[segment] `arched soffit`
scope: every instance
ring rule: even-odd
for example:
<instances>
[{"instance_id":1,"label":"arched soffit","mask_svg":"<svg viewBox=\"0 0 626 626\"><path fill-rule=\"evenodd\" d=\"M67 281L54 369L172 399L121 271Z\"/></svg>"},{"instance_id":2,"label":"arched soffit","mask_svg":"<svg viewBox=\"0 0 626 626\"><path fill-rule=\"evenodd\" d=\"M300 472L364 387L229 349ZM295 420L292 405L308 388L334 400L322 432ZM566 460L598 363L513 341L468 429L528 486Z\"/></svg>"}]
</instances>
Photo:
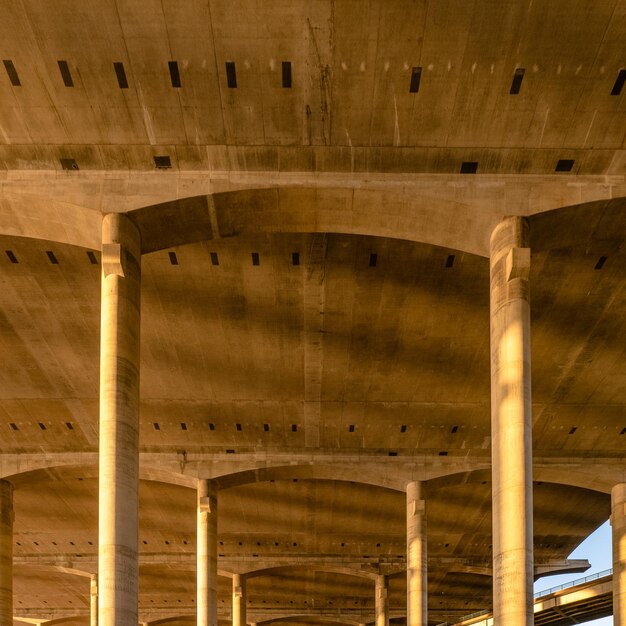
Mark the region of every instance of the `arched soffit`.
<instances>
[{"instance_id":1,"label":"arched soffit","mask_svg":"<svg viewBox=\"0 0 626 626\"><path fill-rule=\"evenodd\" d=\"M340 566L317 564L305 564L301 565L291 565L279 566L250 571L245 574L246 580L275 575L287 575L291 573L306 571L311 572L330 573L366 579L375 580L376 576L375 572L370 572L355 568Z\"/></svg>"},{"instance_id":2,"label":"arched soffit","mask_svg":"<svg viewBox=\"0 0 626 626\"><path fill-rule=\"evenodd\" d=\"M180 615L154 620L147 622L142 622L151 626L155 626L159 625L172 624L178 622L184 622L195 623L197 616L195 615Z\"/></svg>"},{"instance_id":3,"label":"arched soffit","mask_svg":"<svg viewBox=\"0 0 626 626\"><path fill-rule=\"evenodd\" d=\"M42 626L61 626L67 624L88 624L89 620L88 616L82 615L76 615L74 616L62 617L44 621L42 622Z\"/></svg>"},{"instance_id":4,"label":"arched soffit","mask_svg":"<svg viewBox=\"0 0 626 626\"><path fill-rule=\"evenodd\" d=\"M304 614L294 614L294 615L278 617L266 620L260 620L256 622L257 626L278 623L309 623L330 625L333 624L342 625L346 624L355 626L362 623L356 620L352 620L347 617L335 618L337 617L327 618Z\"/></svg>"}]
</instances>

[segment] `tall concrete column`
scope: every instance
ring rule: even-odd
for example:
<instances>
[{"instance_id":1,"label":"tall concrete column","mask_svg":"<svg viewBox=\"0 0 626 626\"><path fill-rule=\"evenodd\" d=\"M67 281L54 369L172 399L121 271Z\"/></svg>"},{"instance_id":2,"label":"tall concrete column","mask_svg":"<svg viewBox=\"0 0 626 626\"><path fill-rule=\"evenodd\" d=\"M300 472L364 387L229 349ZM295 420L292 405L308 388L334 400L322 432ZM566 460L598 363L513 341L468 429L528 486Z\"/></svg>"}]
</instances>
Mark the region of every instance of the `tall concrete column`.
<instances>
[{"instance_id":1,"label":"tall concrete column","mask_svg":"<svg viewBox=\"0 0 626 626\"><path fill-rule=\"evenodd\" d=\"M389 610L388 587L388 580L387 576L377 574L375 582L375 626L389 626Z\"/></svg>"},{"instance_id":2,"label":"tall concrete column","mask_svg":"<svg viewBox=\"0 0 626 626\"><path fill-rule=\"evenodd\" d=\"M246 584L245 577L236 573L232 580L232 626L246 626Z\"/></svg>"},{"instance_id":3,"label":"tall concrete column","mask_svg":"<svg viewBox=\"0 0 626 626\"><path fill-rule=\"evenodd\" d=\"M214 483L209 480L198 480L197 525L197 626L217 626L217 491Z\"/></svg>"},{"instance_id":4,"label":"tall concrete column","mask_svg":"<svg viewBox=\"0 0 626 626\"><path fill-rule=\"evenodd\" d=\"M98 597L99 626L136 626L138 622L138 472L140 314L140 289L141 267L140 233L127 216L110 213L103 218L102 253L100 376L99 522Z\"/></svg>"},{"instance_id":5,"label":"tall concrete column","mask_svg":"<svg viewBox=\"0 0 626 626\"><path fill-rule=\"evenodd\" d=\"M490 244L491 389L493 558L493 593L494 623L500 626L533 626L533 540L531 400L530 317L528 277L530 268L530 250L528 246L528 223L524 218L510 217L501 221L493 231Z\"/></svg>"},{"instance_id":6,"label":"tall concrete column","mask_svg":"<svg viewBox=\"0 0 626 626\"><path fill-rule=\"evenodd\" d=\"M423 484L417 480L407 484L406 496L407 508L407 626L427 626L427 538L425 501L423 495Z\"/></svg>"},{"instance_id":7,"label":"tall concrete column","mask_svg":"<svg viewBox=\"0 0 626 626\"><path fill-rule=\"evenodd\" d=\"M611 493L611 503L612 509L611 514L612 538L613 572L613 626L626 626L626 483L621 483L614 486Z\"/></svg>"},{"instance_id":8,"label":"tall concrete column","mask_svg":"<svg viewBox=\"0 0 626 626\"><path fill-rule=\"evenodd\" d=\"M97 575L91 575L90 584L90 626L98 626L98 600L97 579Z\"/></svg>"},{"instance_id":9,"label":"tall concrete column","mask_svg":"<svg viewBox=\"0 0 626 626\"><path fill-rule=\"evenodd\" d=\"M0 479L0 624L13 624L13 522L14 518L13 505L13 488L11 483Z\"/></svg>"}]
</instances>

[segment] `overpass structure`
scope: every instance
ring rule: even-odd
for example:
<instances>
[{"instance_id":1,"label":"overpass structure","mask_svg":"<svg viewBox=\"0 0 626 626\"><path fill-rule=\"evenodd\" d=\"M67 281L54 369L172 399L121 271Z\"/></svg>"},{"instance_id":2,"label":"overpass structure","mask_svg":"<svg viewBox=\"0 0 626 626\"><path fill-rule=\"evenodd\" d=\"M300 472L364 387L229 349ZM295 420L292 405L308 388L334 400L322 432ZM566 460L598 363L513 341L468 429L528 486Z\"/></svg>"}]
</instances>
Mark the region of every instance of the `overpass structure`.
<instances>
[{"instance_id":1,"label":"overpass structure","mask_svg":"<svg viewBox=\"0 0 626 626\"><path fill-rule=\"evenodd\" d=\"M257 624L438 624L492 606L498 626L531 625L533 577L585 567L566 559L571 550L610 516L614 537L612 593L615 625L626 626L626 47L625 0L77 0L0 2L0 622L133 626L138 623Z\"/></svg>"}]
</instances>

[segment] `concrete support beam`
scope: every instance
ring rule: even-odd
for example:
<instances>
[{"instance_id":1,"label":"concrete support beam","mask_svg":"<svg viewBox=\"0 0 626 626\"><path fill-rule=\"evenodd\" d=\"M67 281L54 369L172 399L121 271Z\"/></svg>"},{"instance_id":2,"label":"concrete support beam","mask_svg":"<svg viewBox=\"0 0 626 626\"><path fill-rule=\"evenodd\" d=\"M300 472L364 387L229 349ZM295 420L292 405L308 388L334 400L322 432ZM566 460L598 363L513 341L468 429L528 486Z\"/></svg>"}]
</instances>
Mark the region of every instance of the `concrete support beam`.
<instances>
[{"instance_id":1,"label":"concrete support beam","mask_svg":"<svg viewBox=\"0 0 626 626\"><path fill-rule=\"evenodd\" d=\"M14 518L13 505L13 487L11 483L0 479L0 624L11 624L13 619L13 522Z\"/></svg>"},{"instance_id":2,"label":"concrete support beam","mask_svg":"<svg viewBox=\"0 0 626 626\"><path fill-rule=\"evenodd\" d=\"M418 481L408 483L406 492L407 516L407 626L426 626L428 622L427 617L427 552L426 505L423 495L423 484Z\"/></svg>"},{"instance_id":3,"label":"concrete support beam","mask_svg":"<svg viewBox=\"0 0 626 626\"><path fill-rule=\"evenodd\" d=\"M232 626L246 626L246 581L244 576L235 573L232 580Z\"/></svg>"},{"instance_id":4,"label":"concrete support beam","mask_svg":"<svg viewBox=\"0 0 626 626\"><path fill-rule=\"evenodd\" d=\"M501 221L491 235L490 250L491 388L493 503L493 592L494 622L500 626L533 626L533 540L531 404L530 315L528 278L530 266L530 252L528 246L528 223L524 218L510 217Z\"/></svg>"},{"instance_id":5,"label":"concrete support beam","mask_svg":"<svg viewBox=\"0 0 626 626\"><path fill-rule=\"evenodd\" d=\"M100 399L99 508L99 570L98 619L100 626L136 626L138 621L138 478L139 462L138 447L140 320L140 288L141 270L140 235L134 224L125 215L109 214L104 217L102 228L102 251Z\"/></svg>"},{"instance_id":6,"label":"concrete support beam","mask_svg":"<svg viewBox=\"0 0 626 626\"><path fill-rule=\"evenodd\" d=\"M388 586L388 577L381 575L377 575L375 581L375 626L389 626L389 609Z\"/></svg>"},{"instance_id":7,"label":"concrete support beam","mask_svg":"<svg viewBox=\"0 0 626 626\"><path fill-rule=\"evenodd\" d=\"M626 626L626 483L619 483L612 488L611 495L611 513L613 568L613 626Z\"/></svg>"},{"instance_id":8,"label":"concrete support beam","mask_svg":"<svg viewBox=\"0 0 626 626\"><path fill-rule=\"evenodd\" d=\"M98 626L98 592L97 575L92 575L90 579L90 626Z\"/></svg>"},{"instance_id":9,"label":"concrete support beam","mask_svg":"<svg viewBox=\"0 0 626 626\"><path fill-rule=\"evenodd\" d=\"M217 626L217 581L218 577L217 564L217 490L215 484L209 480L198 480L197 503L197 626Z\"/></svg>"}]
</instances>

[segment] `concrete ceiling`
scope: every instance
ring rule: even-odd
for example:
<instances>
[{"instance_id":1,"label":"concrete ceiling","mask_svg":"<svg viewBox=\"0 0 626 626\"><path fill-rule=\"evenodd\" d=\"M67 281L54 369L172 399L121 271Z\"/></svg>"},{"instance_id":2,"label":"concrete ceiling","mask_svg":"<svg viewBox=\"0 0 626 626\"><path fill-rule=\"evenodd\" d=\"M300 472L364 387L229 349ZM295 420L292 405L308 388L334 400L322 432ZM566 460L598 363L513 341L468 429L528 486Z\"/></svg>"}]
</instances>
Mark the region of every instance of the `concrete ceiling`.
<instances>
[{"instance_id":1,"label":"concrete ceiling","mask_svg":"<svg viewBox=\"0 0 626 626\"><path fill-rule=\"evenodd\" d=\"M531 222L535 554L538 565L555 565L608 516L610 485L624 479L626 431L626 88L617 89L625 67L626 1L404 1L62 0L53 6L27 0L3 4L0 25L0 297L0 472L15 483L15 615L73 625L88 623L89 578L96 568L100 223L104 211L130 212L143 234L141 399L140 618L175 625L193 622L195 589L195 479L211 477L219 482L219 624L228 623L232 574L253 573L248 583L248 621L279 621L286 626L373 622L374 574L389 574L391 617L401 623L405 613L405 483L415 478L428 481L429 608L433 624L489 606L491 578L488 238L493 225L506 214L527 215ZM237 87L228 87L227 63L234 63ZM170 169L154 169L156 156L170 157ZM477 163L477 175L460 174L463 162ZM516 70L523 68L518 94L510 93ZM289 66L292 86L282 86Z\"/></svg>"}]
</instances>

